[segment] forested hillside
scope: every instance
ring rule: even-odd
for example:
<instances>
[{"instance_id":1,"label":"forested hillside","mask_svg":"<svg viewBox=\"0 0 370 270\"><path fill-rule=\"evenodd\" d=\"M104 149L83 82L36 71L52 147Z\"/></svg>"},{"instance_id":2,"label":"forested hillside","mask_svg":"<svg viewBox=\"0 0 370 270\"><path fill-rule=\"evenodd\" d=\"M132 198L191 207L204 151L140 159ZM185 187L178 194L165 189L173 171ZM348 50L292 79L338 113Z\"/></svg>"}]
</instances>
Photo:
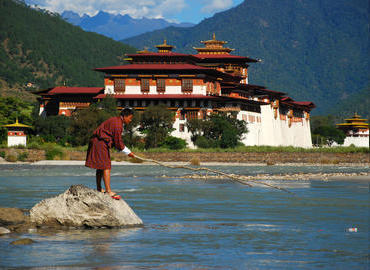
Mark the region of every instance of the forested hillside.
<instances>
[{"instance_id":1,"label":"forested hillside","mask_svg":"<svg viewBox=\"0 0 370 270\"><path fill-rule=\"evenodd\" d=\"M362 117L370 120L370 86L354 94L349 98L342 100L338 104L333 106L329 112L331 114L338 116L338 118L342 120L347 118L351 118L355 112L362 116Z\"/></svg>"},{"instance_id":2,"label":"forested hillside","mask_svg":"<svg viewBox=\"0 0 370 270\"><path fill-rule=\"evenodd\" d=\"M43 11L37 11L30 8L20 1L0 0L0 95L25 93L18 90L32 90L66 84L70 86L103 86L102 74L92 70L96 67L123 63L123 54L135 52L134 48L95 33L85 32L80 28L67 23L58 15Z\"/></svg>"},{"instance_id":3,"label":"forested hillside","mask_svg":"<svg viewBox=\"0 0 370 270\"><path fill-rule=\"evenodd\" d=\"M297 100L309 100L315 102L319 108L314 110L315 115L331 112L333 107L341 102L351 102L352 95L358 95L363 99L368 98L362 90L369 87L368 74L369 69L368 54L368 23L369 5L367 0L299 0L247 0L238 6L227 11L219 13L195 26L190 28L178 28L172 27L137 36L123 41L138 48L149 46L154 51L154 45L162 43L165 38L170 45L175 45L177 52L195 53L194 47L203 46L199 41L211 39L213 31L217 39L229 41L228 46L236 49L234 54L263 59L261 63L253 64L249 69L250 73L250 83L263 85L271 89L286 92L293 98Z\"/></svg>"}]
</instances>

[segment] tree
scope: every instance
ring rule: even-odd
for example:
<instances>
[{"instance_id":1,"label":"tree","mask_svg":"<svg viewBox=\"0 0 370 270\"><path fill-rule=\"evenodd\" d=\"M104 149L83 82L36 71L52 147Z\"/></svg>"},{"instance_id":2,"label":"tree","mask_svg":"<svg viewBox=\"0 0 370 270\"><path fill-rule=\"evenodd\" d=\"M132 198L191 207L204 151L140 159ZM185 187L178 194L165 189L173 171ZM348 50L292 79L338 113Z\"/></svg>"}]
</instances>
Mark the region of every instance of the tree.
<instances>
[{"instance_id":1,"label":"tree","mask_svg":"<svg viewBox=\"0 0 370 270\"><path fill-rule=\"evenodd\" d=\"M63 144L65 143L69 136L68 132L71 122L70 118L63 115L58 115L56 116L50 116L46 118L38 116L35 121L35 130L34 128L35 133L42 137L45 141L50 142L55 142Z\"/></svg>"},{"instance_id":2,"label":"tree","mask_svg":"<svg viewBox=\"0 0 370 270\"><path fill-rule=\"evenodd\" d=\"M116 108L116 101L113 97L108 97L97 103L93 104L87 109L82 109L77 111L72 115L72 119L71 126L69 131L71 138L71 143L76 146L81 145L86 145L88 142L94 131L99 125L110 117L117 116L118 112Z\"/></svg>"},{"instance_id":3,"label":"tree","mask_svg":"<svg viewBox=\"0 0 370 270\"><path fill-rule=\"evenodd\" d=\"M195 119L188 122L187 126L189 130L192 134L192 140L197 146L202 147L218 147L225 148L232 147L230 148L236 147L238 143L242 138L244 134L248 132L247 125L245 121L240 120L236 119L236 115L233 114L219 113L218 114L214 113L209 116L206 120Z\"/></svg>"},{"instance_id":4,"label":"tree","mask_svg":"<svg viewBox=\"0 0 370 270\"><path fill-rule=\"evenodd\" d=\"M330 146L335 142L339 144L343 144L344 140L346 136L344 132L343 131L332 126L318 126L313 132L314 135L318 135L324 138L327 144Z\"/></svg>"},{"instance_id":5,"label":"tree","mask_svg":"<svg viewBox=\"0 0 370 270\"><path fill-rule=\"evenodd\" d=\"M149 106L145 112L142 115L140 122L140 126L139 130L145 134L145 147L148 148L158 147L162 143L163 143L169 134L174 130L173 127L174 113L167 109L167 107L163 104L155 106Z\"/></svg>"}]
</instances>

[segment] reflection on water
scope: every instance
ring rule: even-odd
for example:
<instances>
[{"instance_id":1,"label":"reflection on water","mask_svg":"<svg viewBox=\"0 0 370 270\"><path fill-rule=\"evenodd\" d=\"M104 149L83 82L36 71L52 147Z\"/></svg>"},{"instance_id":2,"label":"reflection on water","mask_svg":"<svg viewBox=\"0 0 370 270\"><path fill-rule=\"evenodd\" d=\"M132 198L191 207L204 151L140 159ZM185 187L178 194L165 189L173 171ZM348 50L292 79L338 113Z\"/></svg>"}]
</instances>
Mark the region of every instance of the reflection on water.
<instances>
[{"instance_id":1,"label":"reflection on water","mask_svg":"<svg viewBox=\"0 0 370 270\"><path fill-rule=\"evenodd\" d=\"M262 186L252 188L225 180L215 180L207 181L179 178L189 172L181 170L174 170L153 166L122 166L113 168L112 188L118 191L145 223L143 228L81 230L35 230L23 235L12 234L0 236L0 268L68 269L72 267L79 269L295 269L350 269L368 269L369 222L367 218L369 211L369 181L295 181L271 180L267 183L284 187L295 193L295 196ZM80 166L53 166L9 165L0 167L0 206L7 207L30 208L41 200L62 193L72 184L83 184L93 188L95 184L94 171ZM302 172L353 172L370 171L367 167L281 167L276 166L242 167L216 167L226 172L242 174ZM37 242L28 246L13 246L9 243L18 238L30 238ZM349 232L348 228L358 228L358 232ZM172 178L162 178L163 174Z\"/></svg>"}]
</instances>

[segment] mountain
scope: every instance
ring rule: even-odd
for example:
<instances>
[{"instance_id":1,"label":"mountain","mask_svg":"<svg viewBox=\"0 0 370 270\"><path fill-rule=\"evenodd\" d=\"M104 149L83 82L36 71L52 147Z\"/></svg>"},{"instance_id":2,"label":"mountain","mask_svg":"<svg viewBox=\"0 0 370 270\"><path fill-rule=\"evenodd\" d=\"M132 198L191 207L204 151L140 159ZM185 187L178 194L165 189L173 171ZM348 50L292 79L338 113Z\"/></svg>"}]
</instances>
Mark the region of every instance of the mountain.
<instances>
[{"instance_id":1,"label":"mountain","mask_svg":"<svg viewBox=\"0 0 370 270\"><path fill-rule=\"evenodd\" d=\"M172 23L162 19L151 19L145 18L139 19L135 19L126 14L127 15L116 15L101 11L94 16L91 17L85 14L82 16L71 11L64 11L61 15L64 19L73 24L79 26L84 30L99 33L117 40L119 40L155 30L165 28L170 26L183 27L190 27L195 25L191 23Z\"/></svg>"},{"instance_id":2,"label":"mountain","mask_svg":"<svg viewBox=\"0 0 370 270\"><path fill-rule=\"evenodd\" d=\"M358 113L363 118L370 119L370 110L369 112L370 104L370 86L356 93L351 95L350 97L340 101L337 105L335 105L330 109L329 113L334 114L332 115L337 115L340 120L343 121L343 119L350 118L355 114L353 113Z\"/></svg>"},{"instance_id":3,"label":"mountain","mask_svg":"<svg viewBox=\"0 0 370 270\"><path fill-rule=\"evenodd\" d=\"M20 90L32 90L51 87L65 84L69 86L103 86L103 75L92 70L95 68L104 66L117 65L124 63L123 57L124 53L135 53L134 48L98 34L83 31L80 27L74 26L68 23L57 14L53 14L47 11L37 10L32 9L20 1L0 0L0 95L18 94Z\"/></svg>"},{"instance_id":4,"label":"mountain","mask_svg":"<svg viewBox=\"0 0 370 270\"><path fill-rule=\"evenodd\" d=\"M262 59L261 63L252 64L249 69L249 83L266 86L271 89L289 93L293 99L313 101L318 107L312 113L319 114L328 113L333 106L357 93L369 86L368 38L369 4L367 0L279 0L246 0L238 6L215 15L190 28L171 27L122 40L126 43L141 49L146 46L152 48L166 39L169 44L177 46L175 51L185 53L196 53L193 47L203 46L199 41L211 39L212 33L216 33L216 39L228 41L228 46L235 49L234 54Z\"/></svg>"}]
</instances>

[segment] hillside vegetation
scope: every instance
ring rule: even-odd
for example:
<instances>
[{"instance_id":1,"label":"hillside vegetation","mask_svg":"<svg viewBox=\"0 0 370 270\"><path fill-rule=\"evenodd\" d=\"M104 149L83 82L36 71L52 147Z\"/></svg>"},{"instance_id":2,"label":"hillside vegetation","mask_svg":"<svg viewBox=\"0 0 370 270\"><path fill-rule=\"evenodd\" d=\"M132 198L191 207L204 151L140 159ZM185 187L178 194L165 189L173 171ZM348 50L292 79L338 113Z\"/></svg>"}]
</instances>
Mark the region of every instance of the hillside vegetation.
<instances>
[{"instance_id":1,"label":"hillside vegetation","mask_svg":"<svg viewBox=\"0 0 370 270\"><path fill-rule=\"evenodd\" d=\"M64 21L59 15L44 11L32 9L20 1L0 0L0 85L1 95L19 93L19 89L28 90L51 87L65 84L69 86L103 86L103 75L92 70L96 67L123 64L123 54L135 52L134 48L98 34L85 31ZM26 87L27 83L33 83L33 87Z\"/></svg>"},{"instance_id":2,"label":"hillside vegetation","mask_svg":"<svg viewBox=\"0 0 370 270\"><path fill-rule=\"evenodd\" d=\"M331 107L341 102L349 103L353 95L358 94L360 98L367 99L366 93L359 92L369 86L368 75L369 66L368 57L368 33L369 5L367 0L325 0L302 0L298 1L286 0L247 0L238 6L224 12L218 13L212 17L204 20L196 26L188 28L179 28L171 27L124 40L122 41L138 48L148 46L155 50L154 45L161 44L165 38L169 44L176 46L176 51L186 53L197 53L193 48L203 46L199 41L211 39L212 33L216 33L216 39L229 41L228 46L235 49L234 54L263 59L261 63L252 64L249 69L250 83L262 85L274 90L286 92L293 98L297 100L312 100L318 107L312 112L319 114L332 112Z\"/></svg>"}]
</instances>

